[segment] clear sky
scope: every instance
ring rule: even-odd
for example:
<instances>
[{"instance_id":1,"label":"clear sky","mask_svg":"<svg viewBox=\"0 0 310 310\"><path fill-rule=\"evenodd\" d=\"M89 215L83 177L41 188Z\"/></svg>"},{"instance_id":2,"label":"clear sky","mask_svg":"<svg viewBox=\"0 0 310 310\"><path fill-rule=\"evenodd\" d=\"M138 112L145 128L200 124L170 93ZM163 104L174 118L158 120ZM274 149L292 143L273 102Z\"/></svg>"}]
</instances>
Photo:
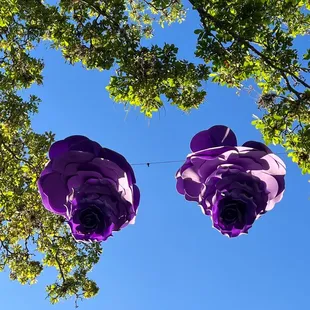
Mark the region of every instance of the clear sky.
<instances>
[{"instance_id":1,"label":"clear sky","mask_svg":"<svg viewBox=\"0 0 310 310\"><path fill-rule=\"evenodd\" d=\"M104 252L100 261L91 274L101 288L99 295L92 299L80 303L80 309L147 310L225 310L229 309L248 310L287 310L308 309L310 301L310 254L309 233L310 205L309 176L302 176L300 170L284 155L280 155L287 165L286 191L283 200L270 212L257 221L247 236L229 239L212 228L210 219L203 215L197 204L188 202L176 192L174 175L180 163L134 167L142 195L136 224L127 227L103 244ZM61 139L74 134L81 134L123 154L132 163L185 159L189 151L189 141L194 134L215 124L222 124L232 127L241 143L251 139L261 141L261 134L251 125L252 113L260 115L255 106L256 93L248 94L244 91L239 98L233 90L207 83L206 87L208 94L206 102L201 108L187 115L168 105L150 121L132 107L129 113L124 112L124 106L113 103L105 89L109 79L110 72L87 71L79 66L65 64L59 52L42 48L37 52L45 58L44 85L32 91L44 100L40 107L40 112L33 120L34 129L40 132L51 130ZM58 310L75 308L73 299L53 306L46 300L45 285L54 282L56 271L48 267L42 274L35 286L21 286L18 282L10 282L8 272L0 273L0 285L1 309L17 309L30 310L53 309ZM199 25L196 15L191 13L187 22L181 25L174 25L165 32L158 30L156 43L175 43L180 49L180 56L192 59L195 43L193 32ZM278 146L274 152L284 152Z\"/></svg>"}]
</instances>

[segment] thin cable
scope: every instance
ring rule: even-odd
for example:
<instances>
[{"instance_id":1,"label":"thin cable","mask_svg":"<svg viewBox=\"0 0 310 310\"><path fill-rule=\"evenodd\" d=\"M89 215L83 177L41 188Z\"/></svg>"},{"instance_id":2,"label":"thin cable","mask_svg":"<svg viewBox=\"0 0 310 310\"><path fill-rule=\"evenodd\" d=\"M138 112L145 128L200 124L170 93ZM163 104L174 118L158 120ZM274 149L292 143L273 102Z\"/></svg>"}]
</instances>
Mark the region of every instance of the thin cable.
<instances>
[{"instance_id":1,"label":"thin cable","mask_svg":"<svg viewBox=\"0 0 310 310\"><path fill-rule=\"evenodd\" d=\"M147 165L149 167L150 165L159 164L163 164L178 163L186 161L184 159L183 160L179 160L163 161L151 162L135 163L130 165L135 166Z\"/></svg>"},{"instance_id":2,"label":"thin cable","mask_svg":"<svg viewBox=\"0 0 310 310\"><path fill-rule=\"evenodd\" d=\"M187 161L186 160L186 158L182 160L178 160L162 161L148 162L134 163L130 165L132 166L145 166L150 167L150 165L163 164L178 163ZM281 153L273 153L271 154L279 155L288 154L284 152Z\"/></svg>"}]
</instances>

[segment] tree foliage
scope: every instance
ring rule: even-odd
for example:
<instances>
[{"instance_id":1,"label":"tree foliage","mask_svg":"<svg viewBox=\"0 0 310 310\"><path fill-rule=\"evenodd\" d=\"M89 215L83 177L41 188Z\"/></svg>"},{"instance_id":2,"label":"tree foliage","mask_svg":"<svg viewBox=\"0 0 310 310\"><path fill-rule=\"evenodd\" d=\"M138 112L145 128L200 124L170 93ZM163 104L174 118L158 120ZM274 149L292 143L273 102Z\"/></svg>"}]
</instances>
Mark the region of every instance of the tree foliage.
<instances>
[{"instance_id":1,"label":"tree foliage","mask_svg":"<svg viewBox=\"0 0 310 310\"><path fill-rule=\"evenodd\" d=\"M1 50L0 59L0 203L0 271L8 267L10 271L10 278L24 284L34 284L45 266L55 267L58 271L58 276L56 281L47 287L47 292L51 302L55 303L61 298L67 298L74 295L78 299L83 297L88 298L93 296L98 292L98 288L94 282L88 278L87 274L98 261L102 250L98 244L81 244L77 245L61 218L53 215L42 207L41 199L38 194L36 182L39 175L47 160L47 151L54 138L52 133L37 134L31 129L30 116L38 110L39 98L32 96L26 101L19 94L19 90L30 87L33 83L42 84L42 76L43 62L30 56L30 51L45 33L43 24L51 21L52 15L48 12L56 12L55 8L45 12L43 21L43 10L34 6L33 10L25 11L20 10L17 2L6 2L0 4L0 46Z\"/></svg>"},{"instance_id":2,"label":"tree foliage","mask_svg":"<svg viewBox=\"0 0 310 310\"><path fill-rule=\"evenodd\" d=\"M77 244L71 236L61 217L55 216L43 208L37 190L36 181L47 160L46 155L49 146L53 139L53 134L49 133L39 134L34 133L30 127L29 114L37 109L38 99L32 95L29 101L24 101L17 95L5 90L1 92L0 116L0 154L1 158L0 171L0 271L7 266L10 270L10 278L24 284L31 284L35 283L44 266L54 266L59 272L57 281L46 288L52 303L56 302L62 297L66 298L73 295L77 298L83 296L87 298L96 294L98 289L95 283L87 278L87 273L99 259L101 252L99 244Z\"/></svg>"},{"instance_id":3,"label":"tree foliage","mask_svg":"<svg viewBox=\"0 0 310 310\"><path fill-rule=\"evenodd\" d=\"M65 60L71 64L79 62L87 69L108 70L115 67L116 73L111 78L107 89L114 101L140 107L141 112L150 117L167 101L184 111L199 107L207 95L202 86L205 80L242 90L252 78L261 91L258 104L265 112L263 117L252 122L262 133L266 142L282 145L304 173L310 173L310 86L306 79L310 71L310 49L303 51L296 50L294 43L297 37L309 35L310 23L309 11L310 7L308 0L194 0L184 3L180 0L62 0L53 4L39 0L0 0L0 231L0 269L10 268L10 278L25 283L34 283L45 266L54 266L59 272L57 281L46 288L52 303L71 296L88 298L94 296L98 290L96 284L88 278L87 274L99 260L101 250L98 244L75 244L61 218L52 215L43 208L36 187L36 180L47 159L46 153L54 137L52 133L37 134L31 129L30 116L38 111L39 98L35 96L25 99L20 96L20 90L28 88L34 84L41 84L44 60L33 57L32 51L40 44L47 44L52 48L60 50ZM182 22L186 17L186 6L196 12L202 26L195 30L197 45L192 47L197 58L195 63L178 57L178 48L172 44L143 46L144 41L154 36L154 23L164 27L174 22Z\"/></svg>"},{"instance_id":4,"label":"tree foliage","mask_svg":"<svg viewBox=\"0 0 310 310\"><path fill-rule=\"evenodd\" d=\"M262 133L267 144L272 143L281 145L285 147L293 161L298 163L303 173L310 173L310 135L309 111L310 85L305 78L310 71L310 48L301 56L294 46L294 39L298 36L309 35L310 23L310 5L308 1L301 1L287 0L283 1L269 0L253 0L249 1L190 1L198 12L203 27L195 31L198 36L196 56L202 58L206 64L212 61L211 72L212 81L231 87L242 88L244 82L250 78L254 79L261 91L261 95L258 105L266 111L262 119L256 120L253 123Z\"/></svg>"}]
</instances>

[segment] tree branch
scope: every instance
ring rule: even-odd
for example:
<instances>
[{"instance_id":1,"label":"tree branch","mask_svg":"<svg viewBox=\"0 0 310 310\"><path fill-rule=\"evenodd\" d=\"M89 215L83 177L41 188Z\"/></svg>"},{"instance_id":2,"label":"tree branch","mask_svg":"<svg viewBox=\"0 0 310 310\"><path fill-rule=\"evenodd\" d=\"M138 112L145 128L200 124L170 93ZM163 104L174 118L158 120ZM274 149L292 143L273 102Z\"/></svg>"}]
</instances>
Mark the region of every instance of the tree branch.
<instances>
[{"instance_id":1,"label":"tree branch","mask_svg":"<svg viewBox=\"0 0 310 310\"><path fill-rule=\"evenodd\" d=\"M295 74L286 69L277 66L273 61L258 50L253 46L245 39L241 37L233 31L229 29L230 24L224 22L217 19L211 15L202 8L198 7L195 0L188 0L198 12L200 16L201 21L206 32L210 34L207 26L205 20L211 20L217 27L221 27L225 26L225 30L236 40L244 44L253 52L257 55L267 64L274 69L278 70L287 83L287 74L291 76L297 80L301 84L306 88L310 88L310 85L304 81ZM288 88L292 90L291 84L287 84Z\"/></svg>"},{"instance_id":2,"label":"tree branch","mask_svg":"<svg viewBox=\"0 0 310 310\"><path fill-rule=\"evenodd\" d=\"M145 0L142 1L144 2L148 5L154 8L155 10L159 11L163 11L167 9L172 5L179 2L179 0L171 0L170 3L163 7L159 8L155 6L152 2Z\"/></svg>"},{"instance_id":3,"label":"tree branch","mask_svg":"<svg viewBox=\"0 0 310 310\"><path fill-rule=\"evenodd\" d=\"M109 22L110 20L111 25L114 29L119 31L119 33L123 35L128 46L131 45L131 40L128 35L126 31L122 28L118 22L110 18L110 16L106 11L102 9L98 6L91 3L86 0L82 0L80 1L89 6L99 14L106 18Z\"/></svg>"},{"instance_id":4,"label":"tree branch","mask_svg":"<svg viewBox=\"0 0 310 310\"><path fill-rule=\"evenodd\" d=\"M66 277L65 279L64 273L62 269L61 265L58 258L59 249L58 249L55 256L55 259L57 263L59 270L60 273L63 281L63 285L66 281Z\"/></svg>"}]
</instances>

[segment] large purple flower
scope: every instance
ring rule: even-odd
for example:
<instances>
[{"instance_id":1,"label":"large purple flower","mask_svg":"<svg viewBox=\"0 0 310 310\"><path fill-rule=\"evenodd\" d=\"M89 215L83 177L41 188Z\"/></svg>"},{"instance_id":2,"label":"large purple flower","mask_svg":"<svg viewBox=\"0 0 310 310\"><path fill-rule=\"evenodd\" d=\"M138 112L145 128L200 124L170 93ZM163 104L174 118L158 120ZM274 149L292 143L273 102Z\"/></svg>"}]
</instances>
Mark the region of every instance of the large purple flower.
<instances>
[{"instance_id":1,"label":"large purple flower","mask_svg":"<svg viewBox=\"0 0 310 310\"><path fill-rule=\"evenodd\" d=\"M256 219L274 207L275 203L279 202L282 198L285 186L284 178L286 171L285 163L261 142L249 141L237 147L237 140L233 131L225 126L217 125L195 135L192 140L190 146L193 153L189 154L185 162L176 174L178 192L184 195L186 200L198 202L205 214L211 216L214 227L224 234L230 237L235 237L243 233L247 233Z\"/></svg>"},{"instance_id":2,"label":"large purple flower","mask_svg":"<svg viewBox=\"0 0 310 310\"><path fill-rule=\"evenodd\" d=\"M83 136L71 136L63 140L54 143L51 147L49 153L50 160L42 172L38 181L38 186L45 208L54 213L64 216L70 225L72 233L76 240L87 241L103 241L112 235L112 231L117 231L129 224L134 222L140 199L140 195L132 168L123 156L107 148L103 148L97 143Z\"/></svg>"}]
</instances>

